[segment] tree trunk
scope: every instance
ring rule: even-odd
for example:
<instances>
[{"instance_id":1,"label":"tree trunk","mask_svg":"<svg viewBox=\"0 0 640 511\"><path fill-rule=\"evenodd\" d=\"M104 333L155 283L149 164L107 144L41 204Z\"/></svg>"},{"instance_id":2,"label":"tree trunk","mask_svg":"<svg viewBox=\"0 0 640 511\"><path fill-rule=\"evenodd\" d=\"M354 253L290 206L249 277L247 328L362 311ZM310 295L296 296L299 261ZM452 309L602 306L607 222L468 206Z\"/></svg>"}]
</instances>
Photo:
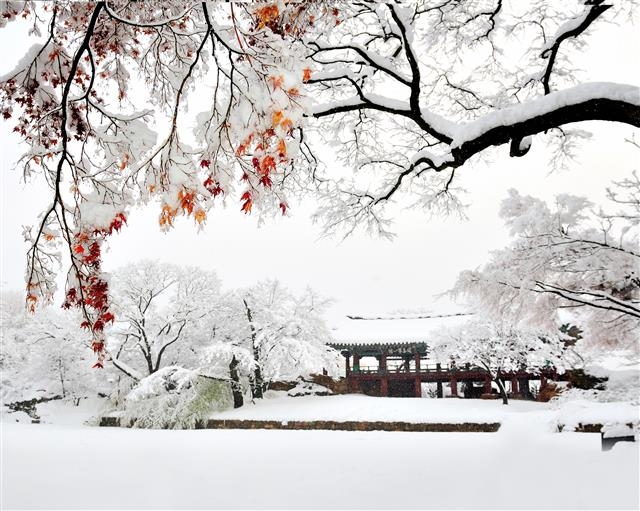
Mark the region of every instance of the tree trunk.
<instances>
[{"instance_id":1,"label":"tree trunk","mask_svg":"<svg viewBox=\"0 0 640 511\"><path fill-rule=\"evenodd\" d=\"M63 398L66 397L66 393L64 376L64 372L62 362L59 358L58 363L58 368L60 383L61 383L62 395Z\"/></svg>"},{"instance_id":2,"label":"tree trunk","mask_svg":"<svg viewBox=\"0 0 640 511\"><path fill-rule=\"evenodd\" d=\"M253 323L251 310L246 300L242 299L246 309L247 317L251 331L251 342L255 365L252 389L252 398L263 398L264 386L263 378L261 373L259 348L256 343L256 331Z\"/></svg>"},{"instance_id":3,"label":"tree trunk","mask_svg":"<svg viewBox=\"0 0 640 511\"><path fill-rule=\"evenodd\" d=\"M232 389L234 404L234 408L238 408L243 406L243 399L242 390L239 378L237 367L239 363L234 354L229 366L230 376L232 383Z\"/></svg>"},{"instance_id":4,"label":"tree trunk","mask_svg":"<svg viewBox=\"0 0 640 511\"><path fill-rule=\"evenodd\" d=\"M500 396L502 397L502 404L504 405L508 405L508 397L504 385L502 381L499 377L495 377L494 381L495 381L499 389Z\"/></svg>"}]
</instances>

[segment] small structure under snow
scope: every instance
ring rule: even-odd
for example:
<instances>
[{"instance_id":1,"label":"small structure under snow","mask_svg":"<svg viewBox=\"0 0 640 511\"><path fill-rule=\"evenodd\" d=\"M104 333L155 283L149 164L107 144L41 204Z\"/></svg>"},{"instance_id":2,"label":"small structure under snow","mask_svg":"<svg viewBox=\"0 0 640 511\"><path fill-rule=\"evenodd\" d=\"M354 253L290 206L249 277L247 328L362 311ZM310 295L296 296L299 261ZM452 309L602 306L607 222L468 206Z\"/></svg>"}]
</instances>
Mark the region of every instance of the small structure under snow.
<instances>
[{"instance_id":1,"label":"small structure under snow","mask_svg":"<svg viewBox=\"0 0 640 511\"><path fill-rule=\"evenodd\" d=\"M492 397L492 377L482 368L466 366L458 367L452 364L441 364L429 359L429 352L436 332L444 328L453 327L469 319L470 313L389 316L370 317L364 316L348 316L333 329L333 341L329 345L340 352L345 358L345 374L350 392L361 393L376 396L407 397L421 397L423 383L435 384L436 398L444 397L444 385L448 387L451 397L458 397L458 384L462 384L464 397ZM510 384L512 397L530 397L529 380L539 380L542 387L548 378L556 380L558 376L555 369L547 369L534 374L524 371L501 373L499 377Z\"/></svg>"}]
</instances>

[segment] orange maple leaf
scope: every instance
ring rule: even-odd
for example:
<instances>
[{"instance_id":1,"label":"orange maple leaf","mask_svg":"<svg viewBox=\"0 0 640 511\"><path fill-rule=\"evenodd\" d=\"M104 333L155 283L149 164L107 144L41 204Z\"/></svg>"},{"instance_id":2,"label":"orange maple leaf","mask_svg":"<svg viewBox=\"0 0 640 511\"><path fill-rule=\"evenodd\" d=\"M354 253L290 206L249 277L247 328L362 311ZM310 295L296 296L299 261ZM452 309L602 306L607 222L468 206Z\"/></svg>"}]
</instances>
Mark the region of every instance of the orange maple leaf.
<instances>
[{"instance_id":1,"label":"orange maple leaf","mask_svg":"<svg viewBox=\"0 0 640 511\"><path fill-rule=\"evenodd\" d=\"M195 192L191 191L186 192L186 191L181 190L178 194L178 198L180 202L182 210L186 212L189 216L193 212L194 208L195 198Z\"/></svg>"},{"instance_id":2,"label":"orange maple leaf","mask_svg":"<svg viewBox=\"0 0 640 511\"><path fill-rule=\"evenodd\" d=\"M253 133L251 133L239 146L236 151L236 156L241 156L246 153L247 150L253 138Z\"/></svg>"},{"instance_id":3,"label":"orange maple leaf","mask_svg":"<svg viewBox=\"0 0 640 511\"><path fill-rule=\"evenodd\" d=\"M257 9L256 12L256 16L258 20L258 29L262 29L267 25L275 21L279 18L279 10L277 4L273 4Z\"/></svg>"},{"instance_id":4,"label":"orange maple leaf","mask_svg":"<svg viewBox=\"0 0 640 511\"><path fill-rule=\"evenodd\" d=\"M293 122L288 117L281 122L281 128L288 132L292 130L293 128Z\"/></svg>"},{"instance_id":5,"label":"orange maple leaf","mask_svg":"<svg viewBox=\"0 0 640 511\"><path fill-rule=\"evenodd\" d=\"M200 224L204 221L206 220L206 213L203 209L199 209L194 213L194 217L197 223Z\"/></svg>"},{"instance_id":6,"label":"orange maple leaf","mask_svg":"<svg viewBox=\"0 0 640 511\"><path fill-rule=\"evenodd\" d=\"M284 82L284 77L281 75L277 76L271 75L268 78L268 80L271 84L274 89L278 89L281 88Z\"/></svg>"},{"instance_id":7,"label":"orange maple leaf","mask_svg":"<svg viewBox=\"0 0 640 511\"><path fill-rule=\"evenodd\" d=\"M29 310L31 313L35 313L36 305L38 299L35 295L31 294L28 294L26 298L27 302L27 306Z\"/></svg>"},{"instance_id":8,"label":"orange maple leaf","mask_svg":"<svg viewBox=\"0 0 640 511\"><path fill-rule=\"evenodd\" d=\"M260 165L260 173L264 176L268 175L270 172L275 171L275 165L276 167L275 159L270 155L266 155L263 159Z\"/></svg>"},{"instance_id":9,"label":"orange maple leaf","mask_svg":"<svg viewBox=\"0 0 640 511\"><path fill-rule=\"evenodd\" d=\"M252 201L250 200L246 200L243 204L240 210L246 214L250 213L252 208Z\"/></svg>"},{"instance_id":10,"label":"orange maple leaf","mask_svg":"<svg viewBox=\"0 0 640 511\"><path fill-rule=\"evenodd\" d=\"M164 204L162 208L160 216L159 221L160 226L166 226L164 225L173 226L173 220L177 213L177 209L171 208L168 204Z\"/></svg>"},{"instance_id":11,"label":"orange maple leaf","mask_svg":"<svg viewBox=\"0 0 640 511\"><path fill-rule=\"evenodd\" d=\"M280 139L278 145L277 150L278 148L278 154L280 158L284 158L286 155L287 150L285 141L282 139Z\"/></svg>"}]
</instances>

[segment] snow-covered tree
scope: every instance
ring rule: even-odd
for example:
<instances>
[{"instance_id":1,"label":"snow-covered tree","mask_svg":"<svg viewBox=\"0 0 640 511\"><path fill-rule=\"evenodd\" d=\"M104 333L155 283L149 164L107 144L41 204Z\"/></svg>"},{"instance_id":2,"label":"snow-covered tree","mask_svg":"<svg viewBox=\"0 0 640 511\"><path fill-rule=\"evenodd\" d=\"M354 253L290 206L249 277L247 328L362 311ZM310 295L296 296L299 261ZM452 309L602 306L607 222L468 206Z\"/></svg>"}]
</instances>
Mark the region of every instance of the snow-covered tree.
<instances>
[{"instance_id":1,"label":"snow-covered tree","mask_svg":"<svg viewBox=\"0 0 640 511\"><path fill-rule=\"evenodd\" d=\"M23 299L20 293L3 292L0 298L0 329L2 336L0 351L1 398L4 404L33 400L48 400L52 398L66 398L75 399L93 396L106 389L105 382L97 383L95 374L91 369L91 351L81 341L84 335L79 325L77 312L56 310L51 308L30 314L24 310Z\"/></svg>"},{"instance_id":2,"label":"snow-covered tree","mask_svg":"<svg viewBox=\"0 0 640 511\"><path fill-rule=\"evenodd\" d=\"M264 281L250 288L229 293L222 301L224 312L216 316L214 340L218 345L212 347L208 361L216 360L227 371L230 364L235 357L242 373L249 377L253 396L261 398L270 381L281 380L291 380L325 370L331 374L337 374L338 354L325 344L331 339L323 315L327 303L310 290L299 296L294 295L277 281ZM225 348L225 344L231 344L233 348Z\"/></svg>"},{"instance_id":3,"label":"snow-covered tree","mask_svg":"<svg viewBox=\"0 0 640 511\"><path fill-rule=\"evenodd\" d=\"M531 330L518 330L504 322L494 322L478 320L471 320L458 327L440 332L436 339L432 355L441 362L454 362L458 368L466 364L479 367L486 371L497 385L504 404L508 404L508 396L502 380L503 373L522 371L535 372L550 365L562 369L566 362L565 346L557 335L551 336Z\"/></svg>"},{"instance_id":4,"label":"snow-covered tree","mask_svg":"<svg viewBox=\"0 0 640 511\"><path fill-rule=\"evenodd\" d=\"M168 3L121 1L3 2L0 6L0 27L20 19L34 37L34 45L0 81L0 111L28 146L20 162L26 176L43 175L51 189L51 201L46 205L38 225L25 233L28 242L27 299L30 306L52 297L62 249L69 261L65 304L79 307L92 331L94 349L102 355L104 343L103 325L112 318L107 282L101 270L102 241L123 226L133 206L155 200L160 206L159 226L167 230L181 214L203 226L209 210L225 196L237 202L243 212L288 212L290 198L298 193L319 193L328 227L350 230L361 224L381 233L386 231L385 207L393 198L446 211L460 207L456 193L458 169L487 154L492 147L508 145L511 157L524 157L533 143L566 148L575 122L594 120L640 126L640 89L634 85L580 82L572 59L578 52L588 52L591 29L606 21L627 23L637 15L632 2L604 3L600 1L537 2L428 0L400 3L342 3L310 2L224 3L181 0ZM313 139L339 143L338 158L355 172L347 179L319 161ZM628 50L631 67L636 53Z\"/></svg>"},{"instance_id":5,"label":"snow-covered tree","mask_svg":"<svg viewBox=\"0 0 640 511\"><path fill-rule=\"evenodd\" d=\"M215 273L196 268L180 268L175 265L150 261L141 261L127 266L118 271L112 282L117 305L116 311L118 319L111 330L107 350L108 358L116 368L137 380L154 373L162 367L176 364L192 368L196 366L200 355L200 349L209 339L208 326L219 302L220 282Z\"/></svg>"},{"instance_id":6,"label":"snow-covered tree","mask_svg":"<svg viewBox=\"0 0 640 511\"><path fill-rule=\"evenodd\" d=\"M501 214L515 239L508 247L494 252L489 263L477 271L466 271L460 274L453 293L471 300L477 308L518 325L533 325L554 333L562 324L571 323L580 327L586 345L639 351L638 334L640 327L640 254L638 250L640 207L640 181L634 172L630 178L611 187L609 194L623 208L609 214L597 209L584 198L564 194L558 196L552 208L538 199L511 190L508 198L503 201Z\"/></svg>"},{"instance_id":7,"label":"snow-covered tree","mask_svg":"<svg viewBox=\"0 0 640 511\"><path fill-rule=\"evenodd\" d=\"M252 352L241 346L241 342L237 338L235 342L231 337L227 337L226 341L217 341L206 347L201 357L200 373L213 378L228 380L232 390L234 409L244 405L244 389L250 385L244 383L249 382L255 373L256 363Z\"/></svg>"}]
</instances>

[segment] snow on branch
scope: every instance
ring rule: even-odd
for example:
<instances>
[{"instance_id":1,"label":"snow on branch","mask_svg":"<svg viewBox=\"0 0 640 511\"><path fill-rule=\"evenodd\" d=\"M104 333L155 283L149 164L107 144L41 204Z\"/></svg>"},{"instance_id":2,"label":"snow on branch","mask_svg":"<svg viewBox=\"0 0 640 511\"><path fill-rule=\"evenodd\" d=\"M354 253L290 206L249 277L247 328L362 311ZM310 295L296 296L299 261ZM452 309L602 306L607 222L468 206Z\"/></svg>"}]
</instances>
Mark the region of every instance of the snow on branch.
<instances>
[{"instance_id":1,"label":"snow on branch","mask_svg":"<svg viewBox=\"0 0 640 511\"><path fill-rule=\"evenodd\" d=\"M552 1L532 8L517 2L365 3L219 3L183 1L166 4L154 2L106 2L1 3L0 26L26 20L33 35L45 34L0 81L0 113L27 145L20 163L25 176L42 175L51 188L51 200L45 204L39 225L24 232L29 244L26 298L31 309L54 295L56 276L65 258L69 260L64 306L79 308L102 366L105 328L114 324L108 280L101 270L102 246L109 236L126 226L128 216L139 204L158 203L160 229L169 230L180 216L190 217L197 228L205 228L210 209L233 203L242 214L287 215L291 209L289 198L314 194L327 229L350 232L361 226L381 235L390 235L387 204L401 200L442 212L461 211L457 169L488 153L490 148L508 144L510 156L525 157L537 135L581 121L607 121L640 127L640 90L637 86L611 83L577 83L569 52L590 50L582 36L578 45L566 44L605 17L622 19L629 8L590 0L580 12ZM320 161L326 143L331 143L339 166Z\"/></svg>"}]
</instances>

